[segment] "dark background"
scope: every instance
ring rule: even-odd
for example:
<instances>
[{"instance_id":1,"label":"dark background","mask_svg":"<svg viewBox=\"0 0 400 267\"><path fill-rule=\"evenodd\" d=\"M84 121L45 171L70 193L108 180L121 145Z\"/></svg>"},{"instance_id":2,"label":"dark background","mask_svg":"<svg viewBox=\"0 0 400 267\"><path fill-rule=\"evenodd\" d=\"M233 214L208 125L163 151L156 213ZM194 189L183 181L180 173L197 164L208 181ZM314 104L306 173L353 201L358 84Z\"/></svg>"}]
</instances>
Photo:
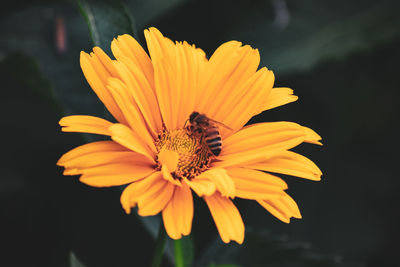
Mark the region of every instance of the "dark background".
<instances>
[{"instance_id":1,"label":"dark background","mask_svg":"<svg viewBox=\"0 0 400 267\"><path fill-rule=\"evenodd\" d=\"M398 185L397 138L400 43L399 5L397 1L313 1L259 1L132 0L124 2L133 18L131 30L143 44L143 28L155 26L173 40L186 40L204 49L209 56L222 42L235 39L259 49L262 59L260 64L274 70L277 86L291 87L300 98L297 102L260 114L251 121L294 121L316 130L323 138L324 147L302 145L295 149L315 161L324 173L321 183L291 177L284 177L290 186L288 191L299 205L304 218L285 225L252 201L236 201L246 225L246 239L242 246L224 245L219 239L211 217L203 202L197 198L192 232L196 266L227 263L246 266L400 266L398 254ZM0 266L80 266L76 258L85 266L149 266L155 241L136 215L127 216L119 204L121 188L92 188L78 182L76 178L62 176L62 169L55 166L57 158L70 149L86 142L80 134L61 133L57 122L63 114L86 114L104 116L104 110L84 79L79 67L79 51L89 51L93 45L88 28L75 1L15 1L0 10L1 143L0 208ZM55 25L57 18L64 18L67 49L60 52L55 43ZM101 23L124 23L110 11L101 16ZM95 15L109 5L102 1L82 1L94 6ZM100 46L108 50L111 37L99 41ZM170 266L168 261L164 259L164 266Z\"/></svg>"}]
</instances>

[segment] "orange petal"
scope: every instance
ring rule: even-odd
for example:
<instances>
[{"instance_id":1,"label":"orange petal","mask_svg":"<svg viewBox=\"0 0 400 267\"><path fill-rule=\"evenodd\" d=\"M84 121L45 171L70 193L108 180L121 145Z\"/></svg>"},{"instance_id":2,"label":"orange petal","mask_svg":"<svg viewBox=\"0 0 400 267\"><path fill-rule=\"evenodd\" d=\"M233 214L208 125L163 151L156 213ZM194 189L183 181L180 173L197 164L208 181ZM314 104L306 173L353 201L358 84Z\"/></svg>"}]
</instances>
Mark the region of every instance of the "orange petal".
<instances>
[{"instance_id":1,"label":"orange petal","mask_svg":"<svg viewBox=\"0 0 400 267\"><path fill-rule=\"evenodd\" d=\"M230 94L252 75L254 74L257 69L260 60L258 51L253 49L247 45L242 47L242 43L235 41L230 41L219 46L211 57L205 68L199 85L199 89L202 93L199 99L202 99L197 104L196 111L202 113L206 113L209 117L214 118L215 113L219 108L220 104L224 101L226 97Z\"/></svg>"},{"instance_id":2,"label":"orange petal","mask_svg":"<svg viewBox=\"0 0 400 267\"><path fill-rule=\"evenodd\" d=\"M201 73L207 62L205 54L201 49L197 48L193 45L189 45L186 41L182 43L177 43L175 47L176 53L176 58L174 66L176 78L176 85L179 90L174 91L173 99L177 109L177 126L181 128L195 109L195 103L198 102L200 93L198 88L199 78Z\"/></svg>"},{"instance_id":3,"label":"orange petal","mask_svg":"<svg viewBox=\"0 0 400 267\"><path fill-rule=\"evenodd\" d=\"M268 96L261 105L260 112L271 109L296 101L298 98L297 96L293 95L293 90L289 88L285 88L283 87L281 88L273 88Z\"/></svg>"},{"instance_id":4,"label":"orange petal","mask_svg":"<svg viewBox=\"0 0 400 267\"><path fill-rule=\"evenodd\" d=\"M153 63L158 60L165 57L169 59L173 59L173 54L174 44L170 39L163 36L161 32L157 29L153 27L150 28L144 31L144 33L146 40L149 52Z\"/></svg>"},{"instance_id":5,"label":"orange petal","mask_svg":"<svg viewBox=\"0 0 400 267\"><path fill-rule=\"evenodd\" d=\"M156 96L152 87L142 72L138 67L127 60L114 61L114 65L121 79L128 89L126 93L128 93L134 100L134 101L140 110L153 136L156 136L162 129L162 124L160 112L159 110Z\"/></svg>"},{"instance_id":6,"label":"orange petal","mask_svg":"<svg viewBox=\"0 0 400 267\"><path fill-rule=\"evenodd\" d=\"M111 133L111 138L116 142L135 152L139 153L145 156L154 162L154 157L155 155L151 150L140 138L136 133L132 132L132 130L126 126L122 124L114 124L108 129Z\"/></svg>"},{"instance_id":7,"label":"orange petal","mask_svg":"<svg viewBox=\"0 0 400 267\"><path fill-rule=\"evenodd\" d=\"M274 82L274 73L265 68L262 68L249 79L247 81L242 88L238 88L241 94L230 102L230 107L236 107L233 109L229 109L227 105L223 111L222 107L216 117L216 120L220 121L234 130L233 132L225 129L220 133L224 136L228 136L243 127L250 119L250 118L259 113L259 108L260 104L269 94Z\"/></svg>"},{"instance_id":8,"label":"orange petal","mask_svg":"<svg viewBox=\"0 0 400 267\"><path fill-rule=\"evenodd\" d=\"M256 124L246 127L225 139L223 143L222 151L218 162L214 163L214 166L218 167L222 167L238 165L259 159L273 156L275 153L284 151L294 147L303 142L316 142L320 137L310 129L294 123L288 122L273 122L269 123L262 123Z\"/></svg>"},{"instance_id":9,"label":"orange petal","mask_svg":"<svg viewBox=\"0 0 400 267\"><path fill-rule=\"evenodd\" d=\"M157 214L163 210L165 206L169 203L176 187L175 185L164 180L159 180L159 182L154 184L150 187L148 189L138 200L138 214L142 216L152 216Z\"/></svg>"},{"instance_id":10,"label":"orange petal","mask_svg":"<svg viewBox=\"0 0 400 267\"><path fill-rule=\"evenodd\" d=\"M149 188L155 183L160 180L162 180L162 177L161 172L155 172L153 173L147 177L139 181L132 183L126 187L121 195L121 204L127 214L130 214L131 210L131 208L136 206L139 198L144 194L147 192L148 188Z\"/></svg>"},{"instance_id":11,"label":"orange petal","mask_svg":"<svg viewBox=\"0 0 400 267\"><path fill-rule=\"evenodd\" d=\"M246 165L243 167L254 169L295 176L316 181L320 181L322 173L318 167L312 161L305 157L301 155L294 152L288 151L284 151L277 154L273 158L266 159L257 163Z\"/></svg>"},{"instance_id":12,"label":"orange petal","mask_svg":"<svg viewBox=\"0 0 400 267\"><path fill-rule=\"evenodd\" d=\"M187 82L193 84L188 87L192 89L188 90L182 90L182 98L186 104L181 106L181 108L179 112L183 118L185 122L193 111L197 111L197 106L200 101L202 94L203 93L199 87L200 83L204 80L204 74L207 67L208 61L205 54L203 50L192 45L191 46L185 42L183 42L183 45L186 56L188 69L188 75L189 77Z\"/></svg>"},{"instance_id":13,"label":"orange petal","mask_svg":"<svg viewBox=\"0 0 400 267\"><path fill-rule=\"evenodd\" d=\"M63 175L71 175L71 176L75 175L79 175L81 174L79 170L80 169L66 169L63 171Z\"/></svg>"},{"instance_id":14,"label":"orange petal","mask_svg":"<svg viewBox=\"0 0 400 267\"><path fill-rule=\"evenodd\" d=\"M213 168L211 169L206 171L201 174L195 178L195 180L200 179L207 179L211 181L215 184L216 188L221 194L222 196L227 197L234 198L235 194L235 185L233 181L230 176L229 177L225 169L221 168Z\"/></svg>"},{"instance_id":15,"label":"orange petal","mask_svg":"<svg viewBox=\"0 0 400 267\"><path fill-rule=\"evenodd\" d=\"M171 183L176 185L180 187L182 185L180 181L176 179L173 178L169 169L168 170L168 166L166 164L162 164L162 170L163 178Z\"/></svg>"},{"instance_id":16,"label":"orange petal","mask_svg":"<svg viewBox=\"0 0 400 267\"><path fill-rule=\"evenodd\" d=\"M222 240L223 242L228 243L232 240L238 242L236 243L242 244L244 239L244 224L241 217L239 212L234 204L227 198L223 197L218 193L211 196L205 196L204 198L209 208Z\"/></svg>"},{"instance_id":17,"label":"orange petal","mask_svg":"<svg viewBox=\"0 0 400 267\"><path fill-rule=\"evenodd\" d=\"M97 141L99 142L94 142L82 145L75 148L66 153L61 157L57 163L57 165L61 166L65 166L67 162L75 160L75 159L89 154L93 154L99 152L123 152L128 151L126 148L112 141Z\"/></svg>"},{"instance_id":18,"label":"orange petal","mask_svg":"<svg viewBox=\"0 0 400 267\"><path fill-rule=\"evenodd\" d=\"M64 156L71 157L68 153L75 153L74 150L78 149L82 150L82 146L76 148L73 150L67 153L62 157L57 164L65 167L71 169L80 169L85 168L112 163L124 162L125 163L142 163L151 166L155 164L144 156L135 152L127 150L125 151L113 151L107 150L91 152L84 151L84 153L79 154L68 160L66 160Z\"/></svg>"},{"instance_id":19,"label":"orange petal","mask_svg":"<svg viewBox=\"0 0 400 267\"><path fill-rule=\"evenodd\" d=\"M155 86L158 100L165 125L169 129L174 129L181 128L194 110L194 106L198 98L198 86L199 76L206 62L205 54L202 50L190 45L186 42L176 42L175 44L169 39L165 37L156 28L151 28L145 31L145 35L155 71Z\"/></svg>"},{"instance_id":20,"label":"orange petal","mask_svg":"<svg viewBox=\"0 0 400 267\"><path fill-rule=\"evenodd\" d=\"M116 151L111 152L109 151L100 151L102 152L91 153L87 154L77 157L69 161L67 161L62 165L66 168L85 168L109 163L120 162L144 162L149 163L148 159L142 155L131 151L122 151L124 152Z\"/></svg>"},{"instance_id":21,"label":"orange petal","mask_svg":"<svg viewBox=\"0 0 400 267\"><path fill-rule=\"evenodd\" d=\"M107 129L113 124L106 120L96 117L92 116L76 115L68 116L62 118L59 122L60 126L62 126L62 131L67 132L76 132L96 134L105 135L110 135L110 131Z\"/></svg>"},{"instance_id":22,"label":"orange petal","mask_svg":"<svg viewBox=\"0 0 400 267\"><path fill-rule=\"evenodd\" d=\"M91 186L99 187L103 187L123 185L129 183L139 180L149 175L155 171L153 167L147 164L140 163L134 162L120 162L116 163L111 163L103 165L78 169L78 171L83 174L80 178L80 181Z\"/></svg>"},{"instance_id":23,"label":"orange petal","mask_svg":"<svg viewBox=\"0 0 400 267\"><path fill-rule=\"evenodd\" d=\"M173 196L167 205L164 209L162 213L163 220L166 231L172 239L178 239L182 237L182 235L189 235L191 231L193 216L193 200L191 191L187 184L183 182L182 187L175 187L175 191Z\"/></svg>"},{"instance_id":24,"label":"orange petal","mask_svg":"<svg viewBox=\"0 0 400 267\"><path fill-rule=\"evenodd\" d=\"M94 47L93 50L94 54L102 64L108 72L112 77L118 77L118 74L113 64L113 60L111 60L105 52L99 47Z\"/></svg>"},{"instance_id":25,"label":"orange petal","mask_svg":"<svg viewBox=\"0 0 400 267\"><path fill-rule=\"evenodd\" d=\"M185 182L189 185L192 190L196 192L196 193L199 197L204 196L209 196L215 193L216 188L215 184L211 180L197 177L194 178L194 179L190 181L185 178L184 177Z\"/></svg>"},{"instance_id":26,"label":"orange petal","mask_svg":"<svg viewBox=\"0 0 400 267\"><path fill-rule=\"evenodd\" d=\"M110 91L121 109L130 127L151 149L156 154L156 149L154 144L154 140L146 125L146 123L139 108L135 102L129 91L127 87L121 80L114 78L110 78L109 83L107 87Z\"/></svg>"},{"instance_id":27,"label":"orange petal","mask_svg":"<svg viewBox=\"0 0 400 267\"><path fill-rule=\"evenodd\" d=\"M154 76L153 78L154 73L152 64L150 58L140 44L131 36L127 34L124 34L113 40L111 44L111 47L113 54L118 61L128 59L131 63L135 65L142 71L151 87L154 87Z\"/></svg>"},{"instance_id":28,"label":"orange petal","mask_svg":"<svg viewBox=\"0 0 400 267\"><path fill-rule=\"evenodd\" d=\"M270 199L266 200L257 200L257 202L272 214L280 220L286 223L289 223L291 217L297 218L301 219L301 215L298 207L296 203L288 194L285 195L279 198Z\"/></svg>"},{"instance_id":29,"label":"orange petal","mask_svg":"<svg viewBox=\"0 0 400 267\"><path fill-rule=\"evenodd\" d=\"M167 149L164 147L163 147L158 154L158 160L161 164L165 164L169 171L171 172L175 172L176 168L178 167L179 159L179 154L175 151Z\"/></svg>"},{"instance_id":30,"label":"orange petal","mask_svg":"<svg viewBox=\"0 0 400 267\"><path fill-rule=\"evenodd\" d=\"M174 60L175 62L175 45L171 40L163 36L157 29L152 27L144 31L145 36L149 52L153 63L155 87L157 97L163 121L167 129L172 130L177 128L177 115L178 109L172 104L175 103L173 98L174 90L177 90L175 82L176 76L172 66Z\"/></svg>"},{"instance_id":31,"label":"orange petal","mask_svg":"<svg viewBox=\"0 0 400 267\"><path fill-rule=\"evenodd\" d=\"M121 111L113 98L111 94L107 89L106 86L108 79L112 74L108 70L103 64L106 60L104 58L104 54L99 53L100 48L96 49L97 53L92 53L90 55L82 51L80 55L80 64L83 72L89 84L93 90L106 107L115 118L120 122L125 124L126 122L124 117Z\"/></svg>"},{"instance_id":32,"label":"orange petal","mask_svg":"<svg viewBox=\"0 0 400 267\"><path fill-rule=\"evenodd\" d=\"M217 57L212 56L206 69L202 80L207 81L207 71L211 71L213 63L225 64L233 60L230 66L224 66L228 73L224 72L223 68L215 70L214 75L209 83L205 82L199 86L207 86L206 88L200 87L199 90L205 92L200 97L202 105L197 109L200 113L204 113L209 117L226 125L235 131L220 128L220 132L223 137L228 136L243 126L251 117L255 115L254 107L260 103L261 99L267 97L272 86L273 80L273 73L264 68L256 72L259 62L259 55L258 50L255 50L248 46L240 47L240 43L233 41L222 46L226 51L218 53ZM232 55L223 53L231 51ZM231 72L227 77L223 76Z\"/></svg>"},{"instance_id":33,"label":"orange petal","mask_svg":"<svg viewBox=\"0 0 400 267\"><path fill-rule=\"evenodd\" d=\"M302 218L302 216L300 212L299 208L296 202L288 195L287 195L281 199L281 200L288 209L290 210L291 214L292 217L300 219Z\"/></svg>"},{"instance_id":34,"label":"orange petal","mask_svg":"<svg viewBox=\"0 0 400 267\"><path fill-rule=\"evenodd\" d=\"M177 128L181 128L189 117L190 114L193 110L193 106L189 107L188 99L192 99L188 95L192 93L195 94L195 90L194 77L189 74L193 74L192 67L188 61L187 55L184 50L184 46L183 43L177 42L174 47L173 55L174 57L173 61L169 60L168 63L170 64L169 68L171 68L174 79L166 79L169 81L173 80L173 84L170 85L170 92L171 109L173 121L173 129ZM192 48L187 43L186 48ZM160 61L164 63L165 65L165 61Z\"/></svg>"},{"instance_id":35,"label":"orange petal","mask_svg":"<svg viewBox=\"0 0 400 267\"><path fill-rule=\"evenodd\" d=\"M319 141L322 139L321 136L316 133L316 132L309 128L305 127L303 127L303 129L305 132L306 136L304 142L305 142L318 145L322 145L323 144Z\"/></svg>"},{"instance_id":36,"label":"orange petal","mask_svg":"<svg viewBox=\"0 0 400 267\"><path fill-rule=\"evenodd\" d=\"M155 85L157 96L158 101L163 120L167 129L172 130L177 129L177 115L178 109L172 104L176 102L173 100L174 90L176 90L175 77L173 70L170 63L165 58L161 58L161 59L153 63L154 67Z\"/></svg>"},{"instance_id":37,"label":"orange petal","mask_svg":"<svg viewBox=\"0 0 400 267\"><path fill-rule=\"evenodd\" d=\"M236 196L242 198L255 200L260 199L275 198L280 197L286 193L283 190L287 189L287 184L280 178L267 173L262 172L249 169L241 168L229 168L227 170L229 175L232 179L235 185L236 191Z\"/></svg>"}]
</instances>

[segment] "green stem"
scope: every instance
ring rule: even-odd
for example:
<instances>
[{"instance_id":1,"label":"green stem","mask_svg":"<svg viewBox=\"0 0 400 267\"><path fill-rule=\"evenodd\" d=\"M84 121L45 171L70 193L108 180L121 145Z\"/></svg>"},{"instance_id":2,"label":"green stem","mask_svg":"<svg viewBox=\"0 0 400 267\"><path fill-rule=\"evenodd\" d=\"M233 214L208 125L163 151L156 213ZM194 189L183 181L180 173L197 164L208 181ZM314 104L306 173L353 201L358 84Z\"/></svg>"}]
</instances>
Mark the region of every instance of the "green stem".
<instances>
[{"instance_id":1,"label":"green stem","mask_svg":"<svg viewBox=\"0 0 400 267\"><path fill-rule=\"evenodd\" d=\"M159 267L161 263L163 257L164 247L165 247L166 235L165 229L163 224L161 221L160 225L154 253L151 267Z\"/></svg>"},{"instance_id":2,"label":"green stem","mask_svg":"<svg viewBox=\"0 0 400 267\"><path fill-rule=\"evenodd\" d=\"M184 262L183 255L182 240L180 239L176 240L174 240L174 245L175 263L175 267L185 267Z\"/></svg>"}]
</instances>

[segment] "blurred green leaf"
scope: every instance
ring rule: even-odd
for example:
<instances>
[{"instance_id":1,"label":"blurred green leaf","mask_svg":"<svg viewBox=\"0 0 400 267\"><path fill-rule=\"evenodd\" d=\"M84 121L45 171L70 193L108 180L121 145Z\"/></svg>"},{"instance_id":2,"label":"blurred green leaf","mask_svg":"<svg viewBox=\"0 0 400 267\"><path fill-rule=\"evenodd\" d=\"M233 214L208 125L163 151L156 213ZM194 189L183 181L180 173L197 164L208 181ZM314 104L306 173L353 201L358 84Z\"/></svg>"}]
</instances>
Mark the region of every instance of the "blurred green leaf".
<instances>
[{"instance_id":1,"label":"blurred green leaf","mask_svg":"<svg viewBox=\"0 0 400 267\"><path fill-rule=\"evenodd\" d=\"M134 20L128 9L122 1L92 0L77 0L80 10L88 25L93 44L102 47L104 50L109 52L109 45L112 40L119 35L124 34L129 34L136 36Z\"/></svg>"},{"instance_id":2,"label":"blurred green leaf","mask_svg":"<svg viewBox=\"0 0 400 267\"><path fill-rule=\"evenodd\" d=\"M369 49L379 43L389 41L400 36L400 19L398 12L400 5L398 1L336 1L328 3L324 1L313 0L305 1L292 1L276 0L271 2L273 16L256 16L251 20L242 24L238 24L237 28L231 30L231 34L237 38L253 45L261 50L261 56L262 64L281 74L296 71L304 71L323 61L345 57L352 52ZM253 28L249 31L249 27Z\"/></svg>"},{"instance_id":3,"label":"blurred green leaf","mask_svg":"<svg viewBox=\"0 0 400 267\"><path fill-rule=\"evenodd\" d=\"M0 72L5 73L12 76L21 83L25 86L38 92L53 106L56 111L60 117L63 112L61 106L55 101L54 97L53 90L49 81L44 77L42 72L36 60L21 51L16 51L18 52L13 52L5 56L0 62Z\"/></svg>"},{"instance_id":4,"label":"blurred green leaf","mask_svg":"<svg viewBox=\"0 0 400 267\"><path fill-rule=\"evenodd\" d=\"M79 65L79 53L83 50L88 50L91 48L89 34L85 23L76 7L64 4L43 5L31 6L0 17L0 31L2 38L0 38L0 55L5 55L12 52L21 51L28 56L35 59L43 75L49 82L53 90L53 96L67 115L72 114L88 114L100 116L104 115L104 109L102 104L98 99L84 78ZM66 51L58 51L56 43L56 21L63 17L66 36L65 40L66 46Z\"/></svg>"},{"instance_id":5,"label":"blurred green leaf","mask_svg":"<svg viewBox=\"0 0 400 267\"><path fill-rule=\"evenodd\" d=\"M137 29L142 29L148 26L148 25L159 17L165 15L168 11L172 11L181 4L185 2L189 2L189 0L145 0L147 1L139 0L128 0L126 3L129 7L135 18L136 26L137 24Z\"/></svg>"},{"instance_id":6,"label":"blurred green leaf","mask_svg":"<svg viewBox=\"0 0 400 267\"><path fill-rule=\"evenodd\" d=\"M341 59L355 52L371 49L378 44L390 41L400 36L400 17L397 12L400 8L400 2L393 0L376 1L372 0L352 0L323 1L313 0L304 1L282 0L253 0L250 5L247 1L236 1L222 0L218 1L205 0L185 2L177 7L174 12L166 13L153 22L162 32L173 39L184 40L194 43L204 49L209 56L220 43L232 40L239 40L260 50L261 66L266 66L283 76L288 73L306 71L324 61ZM203 20L206 13L207 19Z\"/></svg>"},{"instance_id":7,"label":"blurred green leaf","mask_svg":"<svg viewBox=\"0 0 400 267\"><path fill-rule=\"evenodd\" d=\"M85 267L85 265L81 263L77 257L76 257L75 253L71 251L70 254L70 267Z\"/></svg>"},{"instance_id":8,"label":"blurred green leaf","mask_svg":"<svg viewBox=\"0 0 400 267\"><path fill-rule=\"evenodd\" d=\"M199 260L197 266L237 266L235 265L254 267L262 267L266 266L273 267L318 267L322 266L327 267L343 267L341 257L334 255L326 255L318 253L312 250L309 244L292 242L286 238L275 237L265 231L260 230L256 231L252 231L247 229L245 243L241 245L233 244L226 244L222 243L219 237L208 248Z\"/></svg>"}]
</instances>

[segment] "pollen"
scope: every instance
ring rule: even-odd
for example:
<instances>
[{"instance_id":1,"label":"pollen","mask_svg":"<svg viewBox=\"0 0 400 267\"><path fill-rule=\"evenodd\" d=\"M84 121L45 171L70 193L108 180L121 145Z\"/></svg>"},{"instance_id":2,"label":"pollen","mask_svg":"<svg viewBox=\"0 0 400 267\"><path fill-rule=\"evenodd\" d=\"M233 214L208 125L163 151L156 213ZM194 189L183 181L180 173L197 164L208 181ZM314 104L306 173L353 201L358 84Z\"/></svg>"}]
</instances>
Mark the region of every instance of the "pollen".
<instances>
[{"instance_id":1,"label":"pollen","mask_svg":"<svg viewBox=\"0 0 400 267\"><path fill-rule=\"evenodd\" d=\"M180 130L167 131L163 131L158 137L155 143L158 154L157 159L159 165L166 164L171 172L172 176L176 179L180 179L184 177L190 180L209 168L213 156L208 147L202 140L202 138L196 135L191 134L191 132L186 129L178 129Z\"/></svg>"}]
</instances>

